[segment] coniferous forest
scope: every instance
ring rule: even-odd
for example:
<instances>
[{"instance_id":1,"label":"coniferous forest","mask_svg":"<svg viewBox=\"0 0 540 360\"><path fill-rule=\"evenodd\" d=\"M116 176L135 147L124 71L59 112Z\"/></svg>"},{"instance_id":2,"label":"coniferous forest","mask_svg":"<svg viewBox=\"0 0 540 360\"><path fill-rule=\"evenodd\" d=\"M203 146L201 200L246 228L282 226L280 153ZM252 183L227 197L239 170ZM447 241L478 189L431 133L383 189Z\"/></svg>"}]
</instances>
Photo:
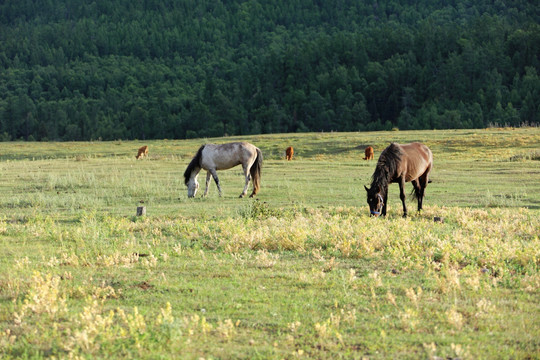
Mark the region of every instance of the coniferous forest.
<instances>
[{"instance_id":1,"label":"coniferous forest","mask_svg":"<svg viewBox=\"0 0 540 360\"><path fill-rule=\"evenodd\" d=\"M478 128L494 124L514 126L540 123L540 7L536 1L520 0L423 0L411 1L389 0L263 0L5 0L0 3L0 140L176 139L267 133L321 131L360 131L399 128L414 129Z\"/></svg>"}]
</instances>

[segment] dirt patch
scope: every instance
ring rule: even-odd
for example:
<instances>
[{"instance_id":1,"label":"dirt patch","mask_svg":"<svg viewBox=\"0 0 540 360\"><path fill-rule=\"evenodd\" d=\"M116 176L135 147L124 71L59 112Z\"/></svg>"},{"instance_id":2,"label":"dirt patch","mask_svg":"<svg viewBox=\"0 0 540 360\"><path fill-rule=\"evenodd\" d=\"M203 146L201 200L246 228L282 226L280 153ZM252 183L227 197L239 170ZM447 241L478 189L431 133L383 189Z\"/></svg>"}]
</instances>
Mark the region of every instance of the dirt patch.
<instances>
[{"instance_id":1,"label":"dirt patch","mask_svg":"<svg viewBox=\"0 0 540 360\"><path fill-rule=\"evenodd\" d=\"M154 287L154 286L149 283L145 281L142 282L137 284L134 286L146 291L150 289Z\"/></svg>"}]
</instances>

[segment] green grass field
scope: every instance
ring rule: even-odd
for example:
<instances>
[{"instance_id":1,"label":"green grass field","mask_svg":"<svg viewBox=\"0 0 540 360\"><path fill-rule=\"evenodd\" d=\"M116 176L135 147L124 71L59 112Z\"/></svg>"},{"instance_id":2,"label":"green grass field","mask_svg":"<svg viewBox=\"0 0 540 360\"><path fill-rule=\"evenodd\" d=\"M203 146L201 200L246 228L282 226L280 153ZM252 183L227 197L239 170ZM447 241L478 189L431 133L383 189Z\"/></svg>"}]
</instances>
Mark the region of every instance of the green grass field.
<instances>
[{"instance_id":1,"label":"green grass field","mask_svg":"<svg viewBox=\"0 0 540 360\"><path fill-rule=\"evenodd\" d=\"M84 143L1 143L0 168L2 173L0 211L0 358L101 358L272 359L325 358L331 359L440 358L540 358L540 161L540 128L510 129L286 134L199 140L124 141ZM369 185L376 161L362 161L364 146L373 145L376 157L391 142L423 141L434 153L433 183L427 187L423 213L418 214L411 195L408 199L410 217L403 219L397 184L390 187L387 218L370 218L363 185ZM213 182L207 198L188 199L182 173L200 145L206 142L249 141L261 148L265 157L259 200L237 198L244 186L240 168L219 172L224 194L221 199ZM135 160L136 150L145 143L150 149L149 158ZM295 149L294 161L284 161L284 149L291 144ZM146 205L147 216L135 217L137 206ZM436 215L445 219L442 223L432 221ZM204 172L198 180L204 186Z\"/></svg>"}]
</instances>

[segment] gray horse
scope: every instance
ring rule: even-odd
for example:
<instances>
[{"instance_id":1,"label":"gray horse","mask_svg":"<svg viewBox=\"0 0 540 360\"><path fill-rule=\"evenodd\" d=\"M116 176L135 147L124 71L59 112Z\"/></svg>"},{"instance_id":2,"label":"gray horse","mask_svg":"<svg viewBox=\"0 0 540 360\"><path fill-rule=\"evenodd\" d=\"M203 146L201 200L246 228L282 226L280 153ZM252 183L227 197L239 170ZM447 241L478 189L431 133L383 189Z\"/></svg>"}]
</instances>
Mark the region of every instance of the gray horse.
<instances>
[{"instance_id":1,"label":"gray horse","mask_svg":"<svg viewBox=\"0 0 540 360\"><path fill-rule=\"evenodd\" d=\"M235 142L220 145L212 144L207 144L200 147L197 153L187 167L184 174L185 179L185 183L188 189L188 197L194 197L199 187L197 179L199 172L203 169L207 171L206 182L205 197L208 193L210 178L212 176L217 185L220 197L222 193L220 183L217 174L217 170L226 170L241 164L242 166L245 178L245 186L240 198L244 197L247 193L249 182L251 180L253 184L253 191L250 197L254 197L258 193L260 186L261 172L263 157L260 149L249 143L245 142Z\"/></svg>"}]
</instances>

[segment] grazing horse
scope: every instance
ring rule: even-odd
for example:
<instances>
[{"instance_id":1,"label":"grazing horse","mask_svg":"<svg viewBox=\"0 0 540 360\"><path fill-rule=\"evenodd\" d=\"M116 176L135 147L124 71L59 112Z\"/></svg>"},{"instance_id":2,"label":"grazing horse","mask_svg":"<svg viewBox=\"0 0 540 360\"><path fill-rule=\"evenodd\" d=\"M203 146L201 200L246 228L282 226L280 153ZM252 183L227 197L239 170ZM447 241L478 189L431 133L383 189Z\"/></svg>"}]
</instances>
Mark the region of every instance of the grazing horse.
<instances>
[{"instance_id":1,"label":"grazing horse","mask_svg":"<svg viewBox=\"0 0 540 360\"><path fill-rule=\"evenodd\" d=\"M138 150L138 154L136 155L136 159L138 159L144 157L148 155L148 146L145 145L145 146L140 147Z\"/></svg>"},{"instance_id":2,"label":"grazing horse","mask_svg":"<svg viewBox=\"0 0 540 360\"><path fill-rule=\"evenodd\" d=\"M363 160L373 160L374 158L374 151L372 147L370 146L369 146L365 148L365 158L364 156Z\"/></svg>"},{"instance_id":3,"label":"grazing horse","mask_svg":"<svg viewBox=\"0 0 540 360\"><path fill-rule=\"evenodd\" d=\"M254 197L258 193L260 186L261 172L263 157L260 149L249 143L245 142L235 142L220 145L212 144L207 144L200 147L197 153L187 167L184 174L185 184L188 188L188 197L194 197L199 187L197 179L199 173L202 169L207 170L206 181L205 197L208 193L210 178L212 176L218 188L220 197L222 192L218 176L217 175L217 170L225 170L241 164L242 166L245 178L245 186L240 198L244 197L247 193L249 182L251 180L253 184L253 191L250 197Z\"/></svg>"},{"instance_id":4,"label":"grazing horse","mask_svg":"<svg viewBox=\"0 0 540 360\"><path fill-rule=\"evenodd\" d=\"M286 157L287 161L288 161L292 160L294 152L294 150L292 146L290 146L286 148Z\"/></svg>"},{"instance_id":5,"label":"grazing horse","mask_svg":"<svg viewBox=\"0 0 540 360\"><path fill-rule=\"evenodd\" d=\"M400 190L400 196L403 206L403 217L407 217L407 211L404 188L406 182L411 182L414 188L414 195L418 201L418 211L422 210L422 203L426 186L430 182L429 177L433 162L433 156L431 150L426 146L420 143L401 144L391 143L381 154L378 160L375 171L372 176L372 181L370 189L364 186L367 192L367 201L369 205L371 215L377 216L380 215L385 216L387 208L388 184L398 182Z\"/></svg>"}]
</instances>

